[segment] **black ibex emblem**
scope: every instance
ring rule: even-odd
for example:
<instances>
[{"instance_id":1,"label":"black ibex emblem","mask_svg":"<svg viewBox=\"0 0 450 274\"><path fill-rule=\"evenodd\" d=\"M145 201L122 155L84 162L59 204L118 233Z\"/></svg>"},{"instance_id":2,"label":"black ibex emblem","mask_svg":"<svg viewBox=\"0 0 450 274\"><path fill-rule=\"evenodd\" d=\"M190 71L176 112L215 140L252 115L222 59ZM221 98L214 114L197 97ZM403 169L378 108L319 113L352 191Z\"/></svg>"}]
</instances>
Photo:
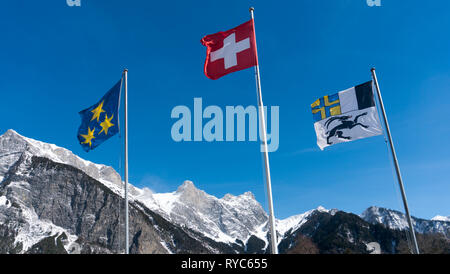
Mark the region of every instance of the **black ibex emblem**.
<instances>
[{"instance_id":1,"label":"black ibex emblem","mask_svg":"<svg viewBox=\"0 0 450 274\"><path fill-rule=\"evenodd\" d=\"M350 140L352 138L349 136L343 136L343 132L340 130L345 129L351 129L358 125L364 127L364 128L368 128L369 127L358 122L359 117L366 115L367 115L367 112L364 112L364 113L357 115L354 120L348 120L353 117L351 115L347 116L333 117L328 120L325 124L328 130L328 128L332 121L338 120L342 123L341 124L336 126L330 130L326 132L327 138L327 144L331 145L330 139L334 136L338 137L339 138Z\"/></svg>"}]
</instances>

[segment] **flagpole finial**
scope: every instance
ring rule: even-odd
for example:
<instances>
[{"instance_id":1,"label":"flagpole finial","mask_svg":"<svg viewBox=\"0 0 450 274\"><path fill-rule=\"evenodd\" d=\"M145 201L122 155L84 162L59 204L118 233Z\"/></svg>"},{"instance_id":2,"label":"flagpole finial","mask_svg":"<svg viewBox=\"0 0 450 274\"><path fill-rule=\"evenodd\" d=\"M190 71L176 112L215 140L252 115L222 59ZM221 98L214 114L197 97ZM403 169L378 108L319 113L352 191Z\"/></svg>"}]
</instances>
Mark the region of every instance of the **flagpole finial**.
<instances>
[{"instance_id":1,"label":"flagpole finial","mask_svg":"<svg viewBox=\"0 0 450 274\"><path fill-rule=\"evenodd\" d=\"M126 68L125 67L124 72L128 72L128 69Z\"/></svg>"},{"instance_id":2,"label":"flagpole finial","mask_svg":"<svg viewBox=\"0 0 450 274\"><path fill-rule=\"evenodd\" d=\"M372 72L375 71L375 67L372 67L371 70Z\"/></svg>"},{"instance_id":3,"label":"flagpole finial","mask_svg":"<svg viewBox=\"0 0 450 274\"><path fill-rule=\"evenodd\" d=\"M250 12L254 11L254 7L250 7L249 10Z\"/></svg>"}]
</instances>

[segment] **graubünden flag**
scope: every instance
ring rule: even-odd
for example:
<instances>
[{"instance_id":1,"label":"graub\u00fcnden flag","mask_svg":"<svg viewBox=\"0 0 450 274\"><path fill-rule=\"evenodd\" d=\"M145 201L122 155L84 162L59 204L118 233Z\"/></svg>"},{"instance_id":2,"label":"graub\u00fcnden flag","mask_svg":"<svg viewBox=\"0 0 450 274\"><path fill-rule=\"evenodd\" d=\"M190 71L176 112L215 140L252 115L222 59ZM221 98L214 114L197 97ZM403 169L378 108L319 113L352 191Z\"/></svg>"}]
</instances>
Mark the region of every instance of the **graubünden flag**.
<instances>
[{"instance_id":1,"label":"graub\u00fcnden flag","mask_svg":"<svg viewBox=\"0 0 450 274\"><path fill-rule=\"evenodd\" d=\"M383 133L375 103L372 85L372 80L343 91L317 99L311 106L317 138L317 143L321 150L328 146L335 144L378 135Z\"/></svg>"},{"instance_id":2,"label":"graub\u00fcnden flag","mask_svg":"<svg viewBox=\"0 0 450 274\"><path fill-rule=\"evenodd\" d=\"M254 21L252 19L232 29L205 36L201 40L202 44L207 47L207 53L204 68L205 75L209 78L215 80L229 73L252 67L257 65L257 54L254 30Z\"/></svg>"}]
</instances>

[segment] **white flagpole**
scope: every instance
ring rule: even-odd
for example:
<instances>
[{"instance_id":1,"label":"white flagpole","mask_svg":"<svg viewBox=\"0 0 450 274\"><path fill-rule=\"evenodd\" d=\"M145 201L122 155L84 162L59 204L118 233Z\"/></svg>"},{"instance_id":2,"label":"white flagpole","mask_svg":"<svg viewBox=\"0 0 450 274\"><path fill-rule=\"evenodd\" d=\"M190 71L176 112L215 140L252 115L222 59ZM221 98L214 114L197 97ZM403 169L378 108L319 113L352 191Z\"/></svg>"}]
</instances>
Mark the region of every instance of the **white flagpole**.
<instances>
[{"instance_id":1,"label":"white flagpole","mask_svg":"<svg viewBox=\"0 0 450 274\"><path fill-rule=\"evenodd\" d=\"M129 254L129 230L128 207L128 112L127 114L128 109L128 105L127 84L127 75L128 71L126 68L124 71L124 109L125 115L124 113L125 146L124 150L125 156L124 174L125 178L125 233L125 254Z\"/></svg>"},{"instance_id":2,"label":"white flagpole","mask_svg":"<svg viewBox=\"0 0 450 274\"><path fill-rule=\"evenodd\" d=\"M261 129L263 133L263 140L262 140L264 148L264 159L265 167L266 185L268 198L269 208L269 225L271 237L271 244L272 254L278 254L277 241L277 236L275 226L275 222L273 205L271 184L271 180L269 163L269 159L267 143L266 127L265 123L264 108L262 97L261 89L259 67L259 63L255 67L255 74L257 86L258 96L258 103L259 111L260 115ZM250 8L251 19L254 20L253 7ZM255 47L256 45L256 37L254 24L253 23L255 38Z\"/></svg>"},{"instance_id":3,"label":"white flagpole","mask_svg":"<svg viewBox=\"0 0 450 274\"><path fill-rule=\"evenodd\" d=\"M384 121L386 127L386 131L389 142L391 152L394 160L394 164L399 185L405 210L406 215L409 228L410 235L413 240L414 248L414 254L420 254L414 230L411 217L410 215L403 182L401 175L397 157L393 143L387 118L384 106L375 71L375 68L372 68L371 71L374 82L377 92L378 98Z\"/></svg>"}]
</instances>

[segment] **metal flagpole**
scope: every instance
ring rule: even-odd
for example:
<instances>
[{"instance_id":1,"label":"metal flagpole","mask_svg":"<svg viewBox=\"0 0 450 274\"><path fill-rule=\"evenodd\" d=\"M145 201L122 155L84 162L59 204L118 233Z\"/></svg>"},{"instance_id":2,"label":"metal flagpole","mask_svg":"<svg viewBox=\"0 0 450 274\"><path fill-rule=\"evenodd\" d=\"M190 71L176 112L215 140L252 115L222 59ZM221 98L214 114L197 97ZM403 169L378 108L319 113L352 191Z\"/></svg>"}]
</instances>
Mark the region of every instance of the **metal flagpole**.
<instances>
[{"instance_id":1,"label":"metal flagpole","mask_svg":"<svg viewBox=\"0 0 450 274\"><path fill-rule=\"evenodd\" d=\"M125 115L124 113L125 146L124 152L125 154L125 163L124 167L125 183L125 231L126 229L125 236L125 254L129 254L129 231L128 208L128 112L127 114L128 109L128 105L127 84L127 75L128 71L126 68L124 71L124 89L125 93L124 100L124 109Z\"/></svg>"},{"instance_id":2,"label":"metal flagpole","mask_svg":"<svg viewBox=\"0 0 450 274\"><path fill-rule=\"evenodd\" d=\"M386 131L388 138L391 152L394 160L394 164L398 181L400 187L403 203L404 206L410 233L413 240L414 246L414 253L419 255L419 250L414 230L409 210L405 192L403 183L397 158L391 135L389 126L385 110L382 98L377 79L374 67L371 70L374 82L377 92L378 98L383 116L384 122L386 127Z\"/></svg>"},{"instance_id":3,"label":"metal flagpole","mask_svg":"<svg viewBox=\"0 0 450 274\"><path fill-rule=\"evenodd\" d=\"M255 67L255 73L258 95L258 104L260 116L261 128L263 132L263 140L262 140L264 147L264 160L265 166L266 184L269 206L269 222L271 238L271 244L272 254L278 254L277 241L277 237L275 227L275 222L273 205L271 185L271 180L269 163L269 159L267 143L266 129L264 111L264 105L263 105L261 89L259 67L258 62ZM250 9L251 19L255 19L253 14L254 10L252 6ZM255 38L255 47L256 45L256 37L254 24L253 23Z\"/></svg>"}]
</instances>

